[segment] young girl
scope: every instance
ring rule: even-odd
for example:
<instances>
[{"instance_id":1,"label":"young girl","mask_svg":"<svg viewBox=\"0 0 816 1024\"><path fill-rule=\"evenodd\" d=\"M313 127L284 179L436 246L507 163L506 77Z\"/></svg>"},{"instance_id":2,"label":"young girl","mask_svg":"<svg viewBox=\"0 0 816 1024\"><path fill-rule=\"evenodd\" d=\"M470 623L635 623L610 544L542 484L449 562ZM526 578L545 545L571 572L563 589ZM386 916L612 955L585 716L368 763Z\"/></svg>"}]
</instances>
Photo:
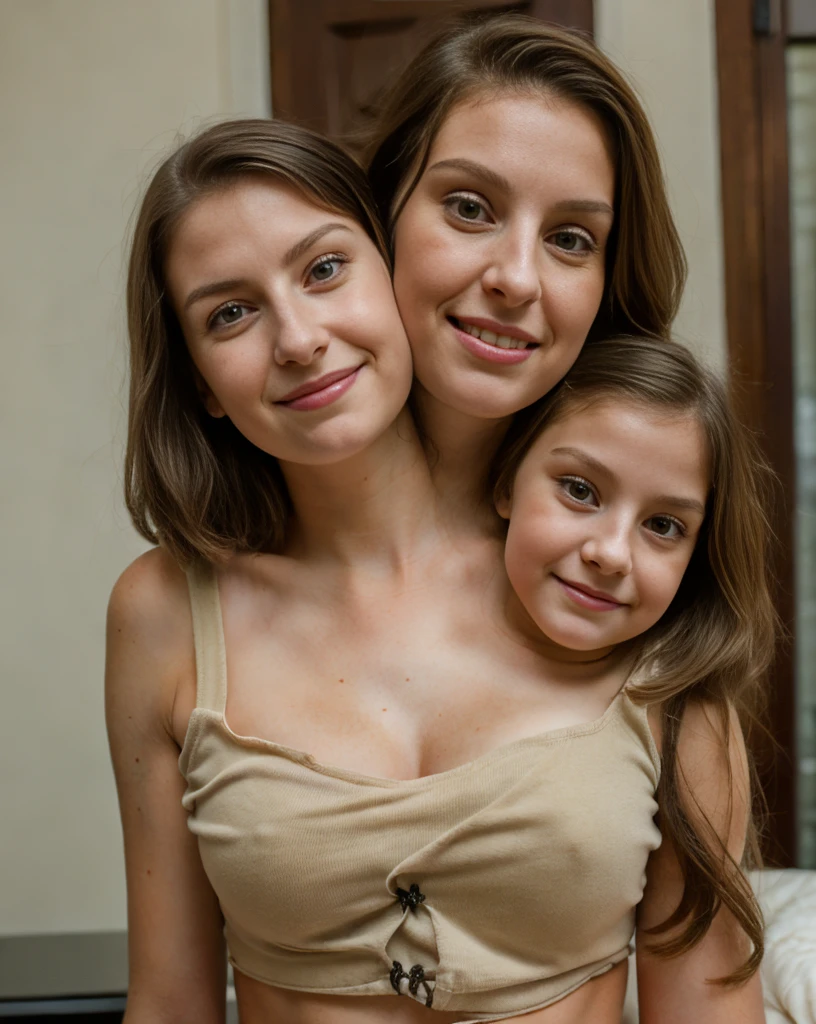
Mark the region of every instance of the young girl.
<instances>
[{"instance_id":1,"label":"young girl","mask_svg":"<svg viewBox=\"0 0 816 1024\"><path fill-rule=\"evenodd\" d=\"M612 735L632 728L626 719L644 707L661 756L657 805L663 845L649 856L646 889L637 913L638 981L642 1021L764 1021L757 970L763 949L761 915L739 864L757 856L751 816L751 772L741 736L761 703L761 681L772 652L775 622L767 578L766 471L749 436L734 418L722 386L682 346L640 337L620 337L587 346L563 382L551 394L518 418L497 456L494 495L497 510L506 521L507 615L566 682L574 680L576 662L584 666L582 686L611 681L618 694L598 726ZM603 846L612 864L629 837L617 830L619 765L592 777L590 804L570 810L577 847ZM585 880L599 886L605 862L598 858ZM708 978L743 985L711 989Z\"/></svg>"}]
</instances>

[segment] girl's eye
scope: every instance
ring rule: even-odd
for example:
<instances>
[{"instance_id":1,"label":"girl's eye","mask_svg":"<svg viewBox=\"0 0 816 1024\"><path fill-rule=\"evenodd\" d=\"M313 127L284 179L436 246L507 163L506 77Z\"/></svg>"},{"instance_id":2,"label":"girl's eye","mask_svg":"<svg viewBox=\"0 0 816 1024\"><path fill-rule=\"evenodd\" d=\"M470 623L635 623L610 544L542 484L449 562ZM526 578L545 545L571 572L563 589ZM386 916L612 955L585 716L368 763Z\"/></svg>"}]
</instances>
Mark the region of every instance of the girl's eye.
<instances>
[{"instance_id":1,"label":"girl's eye","mask_svg":"<svg viewBox=\"0 0 816 1024\"><path fill-rule=\"evenodd\" d=\"M210 319L208 327L223 327L230 326L240 321L245 313L249 311L249 307L245 305L235 302L228 302L217 310Z\"/></svg>"},{"instance_id":2,"label":"girl's eye","mask_svg":"<svg viewBox=\"0 0 816 1024\"><path fill-rule=\"evenodd\" d=\"M646 521L647 528L658 536L671 539L685 535L685 531L679 521L669 516L654 516Z\"/></svg>"},{"instance_id":3,"label":"girl's eye","mask_svg":"<svg viewBox=\"0 0 816 1024\"><path fill-rule=\"evenodd\" d=\"M332 280L340 272L340 268L348 261L338 256L332 256L330 257L324 257L312 265L308 272L308 276L317 283L325 283Z\"/></svg>"},{"instance_id":4,"label":"girl's eye","mask_svg":"<svg viewBox=\"0 0 816 1024\"><path fill-rule=\"evenodd\" d=\"M574 478L568 477L562 479L560 482L566 493L571 499L582 504L591 504L590 499L595 498L595 493L591 485L586 481L580 478Z\"/></svg>"},{"instance_id":5,"label":"girl's eye","mask_svg":"<svg viewBox=\"0 0 816 1024\"><path fill-rule=\"evenodd\" d=\"M450 212L460 220L478 223L486 223L488 216L484 204L474 197L466 195L455 195L448 198L445 204Z\"/></svg>"},{"instance_id":6,"label":"girl's eye","mask_svg":"<svg viewBox=\"0 0 816 1024\"><path fill-rule=\"evenodd\" d=\"M573 230L562 230L551 235L550 239L556 247L568 253L583 254L595 251L596 246L589 236L581 232Z\"/></svg>"}]
</instances>

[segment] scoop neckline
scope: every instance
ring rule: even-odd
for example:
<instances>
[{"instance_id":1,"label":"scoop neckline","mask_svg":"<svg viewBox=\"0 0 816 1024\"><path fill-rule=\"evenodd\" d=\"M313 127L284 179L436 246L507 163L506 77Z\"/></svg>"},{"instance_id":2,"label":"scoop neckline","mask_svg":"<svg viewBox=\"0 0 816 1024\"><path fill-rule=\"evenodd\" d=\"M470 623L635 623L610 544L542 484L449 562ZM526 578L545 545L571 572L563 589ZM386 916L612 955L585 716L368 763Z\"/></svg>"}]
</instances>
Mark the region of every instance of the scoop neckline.
<instances>
[{"instance_id":1,"label":"scoop neckline","mask_svg":"<svg viewBox=\"0 0 816 1024\"><path fill-rule=\"evenodd\" d=\"M590 735L603 729L627 696L625 685L615 695L601 716L588 722L544 731L506 742L468 761L443 771L408 779L396 779L366 774L317 760L309 753L268 739L236 733L230 726L225 713L209 708L196 707L191 714L191 720L198 712L217 721L231 740L241 746L280 755L322 775L360 785L384 788L423 788L475 770L490 762L507 756L516 750L539 744L544 745L566 739Z\"/></svg>"}]
</instances>

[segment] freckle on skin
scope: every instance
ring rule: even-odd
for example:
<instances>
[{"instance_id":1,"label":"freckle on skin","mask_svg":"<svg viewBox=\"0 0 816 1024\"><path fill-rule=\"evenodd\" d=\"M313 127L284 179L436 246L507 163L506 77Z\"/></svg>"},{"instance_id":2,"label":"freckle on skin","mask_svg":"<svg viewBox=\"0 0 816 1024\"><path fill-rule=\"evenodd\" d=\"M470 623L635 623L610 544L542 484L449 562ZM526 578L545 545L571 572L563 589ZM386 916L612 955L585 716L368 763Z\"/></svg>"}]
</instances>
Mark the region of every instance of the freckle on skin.
<instances>
[{"instance_id":1,"label":"freckle on skin","mask_svg":"<svg viewBox=\"0 0 816 1024\"><path fill-rule=\"evenodd\" d=\"M382 708L382 711L385 712L387 711L387 708Z\"/></svg>"},{"instance_id":2,"label":"freckle on skin","mask_svg":"<svg viewBox=\"0 0 816 1024\"><path fill-rule=\"evenodd\" d=\"M140 763L140 759L137 757L136 756L135 761L136 763Z\"/></svg>"},{"instance_id":3,"label":"freckle on skin","mask_svg":"<svg viewBox=\"0 0 816 1024\"><path fill-rule=\"evenodd\" d=\"M151 870L149 869L147 869L147 875L150 876L151 874Z\"/></svg>"},{"instance_id":4,"label":"freckle on skin","mask_svg":"<svg viewBox=\"0 0 816 1024\"><path fill-rule=\"evenodd\" d=\"M337 681L340 683L344 683L344 678L343 680L342 678Z\"/></svg>"}]
</instances>

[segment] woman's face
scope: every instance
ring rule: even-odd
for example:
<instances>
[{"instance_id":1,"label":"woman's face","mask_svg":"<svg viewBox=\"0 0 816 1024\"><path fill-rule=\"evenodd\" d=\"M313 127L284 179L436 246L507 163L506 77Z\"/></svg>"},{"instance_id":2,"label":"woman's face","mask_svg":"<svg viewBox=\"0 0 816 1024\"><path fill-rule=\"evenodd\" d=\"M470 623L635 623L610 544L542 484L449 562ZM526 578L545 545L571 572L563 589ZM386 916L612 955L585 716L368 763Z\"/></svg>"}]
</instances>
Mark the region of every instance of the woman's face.
<instances>
[{"instance_id":1,"label":"woman's face","mask_svg":"<svg viewBox=\"0 0 816 1024\"><path fill-rule=\"evenodd\" d=\"M413 351L415 374L422 388L439 402L470 416L489 419L507 417L539 398L562 378L577 356L599 308L603 292L607 240L612 226L615 183L613 162L602 125L595 115L575 103L539 95L508 93L458 104L442 125L430 149L427 166L395 225L395 293Z\"/></svg>"},{"instance_id":2,"label":"woman's face","mask_svg":"<svg viewBox=\"0 0 816 1024\"><path fill-rule=\"evenodd\" d=\"M214 417L227 416L254 445L284 461L302 464L332 463L357 453L382 435L396 419L406 399L412 379L410 352L393 296L388 270L375 245L354 220L311 204L297 189L258 175L201 199L185 213L172 238L165 267L169 292L196 370L206 408Z\"/></svg>"}]
</instances>

